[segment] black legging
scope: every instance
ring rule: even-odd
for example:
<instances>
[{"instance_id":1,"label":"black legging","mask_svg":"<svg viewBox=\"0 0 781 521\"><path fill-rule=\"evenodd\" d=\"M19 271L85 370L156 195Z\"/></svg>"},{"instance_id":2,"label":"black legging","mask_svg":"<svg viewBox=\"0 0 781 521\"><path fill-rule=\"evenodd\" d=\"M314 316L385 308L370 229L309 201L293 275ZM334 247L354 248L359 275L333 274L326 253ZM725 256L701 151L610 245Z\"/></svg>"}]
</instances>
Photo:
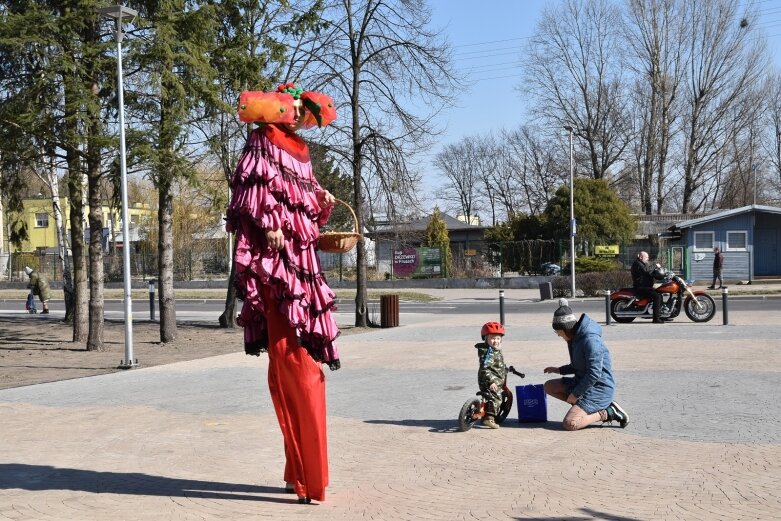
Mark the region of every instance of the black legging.
<instances>
[{"instance_id":1,"label":"black legging","mask_svg":"<svg viewBox=\"0 0 781 521\"><path fill-rule=\"evenodd\" d=\"M653 303L653 322L660 322L660 315L662 298L661 294L650 288L635 288L635 292L638 297L647 297L652 299Z\"/></svg>"}]
</instances>

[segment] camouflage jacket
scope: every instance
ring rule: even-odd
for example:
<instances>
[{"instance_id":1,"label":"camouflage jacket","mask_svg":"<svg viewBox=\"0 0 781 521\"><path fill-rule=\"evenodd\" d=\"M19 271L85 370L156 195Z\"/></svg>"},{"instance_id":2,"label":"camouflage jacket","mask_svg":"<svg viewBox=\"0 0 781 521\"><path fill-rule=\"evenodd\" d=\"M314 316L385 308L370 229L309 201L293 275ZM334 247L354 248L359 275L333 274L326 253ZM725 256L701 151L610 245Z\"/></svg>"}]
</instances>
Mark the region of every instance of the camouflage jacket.
<instances>
[{"instance_id":1,"label":"camouflage jacket","mask_svg":"<svg viewBox=\"0 0 781 521\"><path fill-rule=\"evenodd\" d=\"M485 343L481 342L474 345L478 352L479 365L478 378L478 383L481 390L486 389L493 383L500 387L502 386L505 380L507 372L503 356L502 350L492 348Z\"/></svg>"}]
</instances>

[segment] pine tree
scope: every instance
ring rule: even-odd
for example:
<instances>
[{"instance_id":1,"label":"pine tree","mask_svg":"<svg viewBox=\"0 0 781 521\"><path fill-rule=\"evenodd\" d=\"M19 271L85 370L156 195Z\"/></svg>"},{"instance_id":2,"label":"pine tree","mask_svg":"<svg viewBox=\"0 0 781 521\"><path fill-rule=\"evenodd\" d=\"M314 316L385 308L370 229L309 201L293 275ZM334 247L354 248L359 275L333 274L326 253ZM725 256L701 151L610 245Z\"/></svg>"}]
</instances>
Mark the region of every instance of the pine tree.
<instances>
[{"instance_id":1,"label":"pine tree","mask_svg":"<svg viewBox=\"0 0 781 521\"><path fill-rule=\"evenodd\" d=\"M216 91L214 80L215 73L209 58L214 48L216 25L213 6L184 0L164 0L156 3L139 5L139 15L147 25L148 37L136 40L134 60L145 76L141 91L135 92L137 116L143 122L145 142L137 147L138 156L147 168L158 192L158 258L160 338L163 343L175 340L177 334L175 297L173 285L173 190L175 182L180 179L195 179L197 158L192 158L196 147L188 141L195 121L202 119L205 107L215 105Z\"/></svg>"}]
</instances>

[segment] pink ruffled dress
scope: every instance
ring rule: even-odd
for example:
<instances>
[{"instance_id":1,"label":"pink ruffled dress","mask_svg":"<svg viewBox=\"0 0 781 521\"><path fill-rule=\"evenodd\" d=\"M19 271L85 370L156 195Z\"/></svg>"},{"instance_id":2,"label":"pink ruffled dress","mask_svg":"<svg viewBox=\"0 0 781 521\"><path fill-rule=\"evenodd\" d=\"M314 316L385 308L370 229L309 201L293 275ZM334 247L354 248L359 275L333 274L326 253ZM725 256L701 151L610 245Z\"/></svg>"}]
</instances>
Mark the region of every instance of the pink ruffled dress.
<instances>
[{"instance_id":1,"label":"pink ruffled dress","mask_svg":"<svg viewBox=\"0 0 781 521\"><path fill-rule=\"evenodd\" d=\"M274 125L263 125L252 132L246 144L231 182L233 194L227 213L227 230L236 234L237 247L235 256L236 270L235 282L243 307L237 322L244 328L245 352L256 355L267 351L269 341L261 286L269 285L282 314L296 331L299 344L305 347L314 360L328 364L332 370L340 367L338 351L334 343L339 331L330 311L335 308L334 294L328 286L317 255L319 227L327 222L331 209L319 206L317 195L322 189L313 174L307 146L299 136ZM284 247L278 251L268 247L265 234L265 229L282 230L285 238Z\"/></svg>"}]
</instances>

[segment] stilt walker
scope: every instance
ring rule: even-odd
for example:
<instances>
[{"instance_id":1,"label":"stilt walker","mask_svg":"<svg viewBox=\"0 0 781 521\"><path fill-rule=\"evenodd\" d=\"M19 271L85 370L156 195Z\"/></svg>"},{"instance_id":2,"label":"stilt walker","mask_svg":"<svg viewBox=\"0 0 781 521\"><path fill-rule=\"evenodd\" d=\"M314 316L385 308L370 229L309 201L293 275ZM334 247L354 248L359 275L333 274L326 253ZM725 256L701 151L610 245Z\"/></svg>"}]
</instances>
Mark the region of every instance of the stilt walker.
<instances>
[{"instance_id":1,"label":"stilt walker","mask_svg":"<svg viewBox=\"0 0 781 521\"><path fill-rule=\"evenodd\" d=\"M244 328L245 352L254 356L267 351L269 358L268 385L284 441L286 490L297 493L299 502L323 501L328 480L325 379L320 365L327 364L333 371L341 366L334 340L340 334L331 313L335 298L324 277L317 254L319 226L325 224L335 203L334 197L320 186L313 174L307 144L294 132L300 128L323 127L337 117L332 100L326 95L315 92L304 92L291 83L279 87L275 93L243 92L239 104L239 116L242 121L260 125L250 134L231 182L232 198L227 213L227 228L236 235L236 286L243 306L237 322Z\"/></svg>"}]
</instances>

